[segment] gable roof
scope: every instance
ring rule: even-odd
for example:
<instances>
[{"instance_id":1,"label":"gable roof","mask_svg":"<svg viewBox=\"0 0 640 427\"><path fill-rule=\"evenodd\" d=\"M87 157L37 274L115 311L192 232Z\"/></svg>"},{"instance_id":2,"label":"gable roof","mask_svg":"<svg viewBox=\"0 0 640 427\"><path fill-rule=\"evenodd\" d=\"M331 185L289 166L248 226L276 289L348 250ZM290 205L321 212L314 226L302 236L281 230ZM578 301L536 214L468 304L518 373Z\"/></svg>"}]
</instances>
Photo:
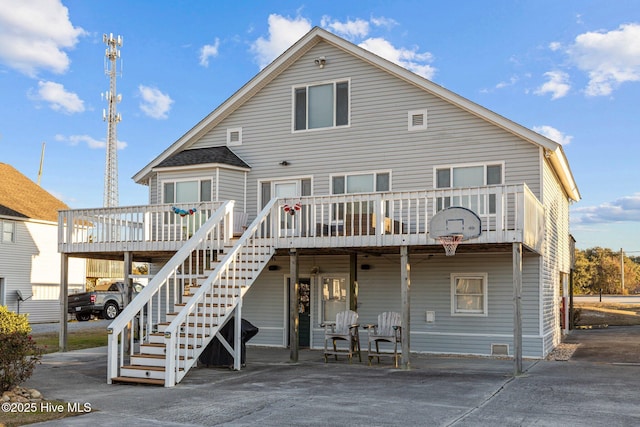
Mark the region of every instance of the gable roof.
<instances>
[{"instance_id":1,"label":"gable roof","mask_svg":"<svg viewBox=\"0 0 640 427\"><path fill-rule=\"evenodd\" d=\"M187 150L181 151L172 155L159 163L154 167L159 168L185 166L192 166L204 164L221 164L243 168L250 169L249 166L226 146L214 147Z\"/></svg>"},{"instance_id":2,"label":"gable roof","mask_svg":"<svg viewBox=\"0 0 640 427\"><path fill-rule=\"evenodd\" d=\"M545 153L568 196L577 202L581 197L561 145L539 134L428 80L411 72L404 68L333 34L319 27L315 27L305 35L212 112L176 141L132 178L138 183L147 180L153 168L175 153L183 149L213 128L290 66L294 62L319 42L323 41L424 90L484 120L544 149Z\"/></svg>"},{"instance_id":3,"label":"gable roof","mask_svg":"<svg viewBox=\"0 0 640 427\"><path fill-rule=\"evenodd\" d=\"M58 222L58 210L65 210L70 208L66 204L56 198L11 166L4 163L0 163L0 215L10 216L20 218L26 218L50 221L54 222Z\"/></svg>"}]
</instances>

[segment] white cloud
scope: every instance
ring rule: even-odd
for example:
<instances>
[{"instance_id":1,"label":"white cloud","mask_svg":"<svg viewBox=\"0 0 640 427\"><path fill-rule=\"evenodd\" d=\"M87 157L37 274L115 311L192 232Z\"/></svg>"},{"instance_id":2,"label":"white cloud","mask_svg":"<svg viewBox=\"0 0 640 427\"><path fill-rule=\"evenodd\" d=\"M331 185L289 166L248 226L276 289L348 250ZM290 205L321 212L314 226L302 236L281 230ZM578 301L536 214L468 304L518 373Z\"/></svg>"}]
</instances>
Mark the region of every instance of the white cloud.
<instances>
[{"instance_id":1,"label":"white cloud","mask_svg":"<svg viewBox=\"0 0 640 427\"><path fill-rule=\"evenodd\" d=\"M559 42L551 42L549 45L549 49L552 51L557 51L561 49L562 48L562 44Z\"/></svg>"},{"instance_id":2,"label":"white cloud","mask_svg":"<svg viewBox=\"0 0 640 427\"><path fill-rule=\"evenodd\" d=\"M218 52L220 41L217 37L213 45L205 45L201 48L200 53L200 65L208 67L209 63L209 59L210 57L214 58L218 56Z\"/></svg>"},{"instance_id":3,"label":"white cloud","mask_svg":"<svg viewBox=\"0 0 640 427\"><path fill-rule=\"evenodd\" d=\"M390 18L380 17L371 17L370 22L374 25L380 27L384 27L388 29L390 29L393 27L398 25L398 22Z\"/></svg>"},{"instance_id":4,"label":"white cloud","mask_svg":"<svg viewBox=\"0 0 640 427\"><path fill-rule=\"evenodd\" d=\"M352 40L365 37L369 34L369 22L366 21L359 18L355 20L349 20L345 22L333 21L332 22L329 16L323 16L321 20L321 26L347 39Z\"/></svg>"},{"instance_id":5,"label":"white cloud","mask_svg":"<svg viewBox=\"0 0 640 427\"><path fill-rule=\"evenodd\" d=\"M581 224L596 223L621 222L640 222L640 193L636 193L630 196L625 196L611 202L604 203L598 206L583 207L572 209L572 222Z\"/></svg>"},{"instance_id":6,"label":"white cloud","mask_svg":"<svg viewBox=\"0 0 640 427\"><path fill-rule=\"evenodd\" d=\"M512 76L509 80L508 82L503 81L498 83L495 87L497 88L495 89L500 89L511 86L515 85L519 80L520 79L516 76Z\"/></svg>"},{"instance_id":7,"label":"white cloud","mask_svg":"<svg viewBox=\"0 0 640 427\"><path fill-rule=\"evenodd\" d=\"M560 71L550 71L543 74L549 79L549 80L538 88L533 92L538 95L543 95L547 93L551 93L551 99L554 100L564 97L569 91L571 87L568 83L569 77L567 73Z\"/></svg>"},{"instance_id":8,"label":"white cloud","mask_svg":"<svg viewBox=\"0 0 640 427\"><path fill-rule=\"evenodd\" d=\"M566 145L570 143L574 136L567 135L556 129L550 126L546 125L541 126L537 126L533 128L534 131L562 145Z\"/></svg>"},{"instance_id":9,"label":"white cloud","mask_svg":"<svg viewBox=\"0 0 640 427\"><path fill-rule=\"evenodd\" d=\"M158 89L142 85L138 85L138 90L139 96L143 99L139 106L142 111L148 116L155 119L168 119L168 113L174 101L170 97L169 95L163 93Z\"/></svg>"},{"instance_id":10,"label":"white cloud","mask_svg":"<svg viewBox=\"0 0 640 427\"><path fill-rule=\"evenodd\" d=\"M55 135L55 140L69 144L71 146L77 146L80 144L86 144L86 146L92 149L102 149L106 148L106 140L98 140L88 135L76 135L66 136L59 134ZM122 150L127 147L127 143L123 141L117 141L117 149Z\"/></svg>"},{"instance_id":11,"label":"white cloud","mask_svg":"<svg viewBox=\"0 0 640 427\"><path fill-rule=\"evenodd\" d=\"M63 73L68 69L70 61L65 51L74 47L77 43L79 37L87 34L82 28L73 26L69 19L68 10L59 0L0 0L0 60L9 66L31 77L36 77L38 69L45 69L57 73Z\"/></svg>"},{"instance_id":12,"label":"white cloud","mask_svg":"<svg viewBox=\"0 0 640 427\"><path fill-rule=\"evenodd\" d=\"M251 46L251 51L255 54L255 58L261 69L265 67L272 61L297 41L305 34L311 30L311 23L306 19L301 17L293 18L289 18L276 14L271 14L268 19L269 29L269 34L268 38L259 37Z\"/></svg>"},{"instance_id":13,"label":"white cloud","mask_svg":"<svg viewBox=\"0 0 640 427\"><path fill-rule=\"evenodd\" d=\"M589 82L585 90L587 96L603 96L610 95L620 84L627 82L640 81L640 24L622 24L618 29L607 32L587 32L576 37L575 42L568 50L569 55L578 68L588 73L589 77Z\"/></svg>"},{"instance_id":14,"label":"white cloud","mask_svg":"<svg viewBox=\"0 0 640 427\"><path fill-rule=\"evenodd\" d=\"M75 93L67 92L62 84L48 81L44 82L39 80L37 93L30 90L28 94L29 98L49 103L50 108L56 111L60 111L69 114L82 112L85 110L84 103Z\"/></svg>"},{"instance_id":15,"label":"white cloud","mask_svg":"<svg viewBox=\"0 0 640 427\"><path fill-rule=\"evenodd\" d=\"M419 53L417 48L410 49L394 47L390 42L382 38L370 38L359 44L359 46L372 52L425 78L430 79L434 76L436 69L429 64L433 59L432 55L427 52Z\"/></svg>"}]
</instances>

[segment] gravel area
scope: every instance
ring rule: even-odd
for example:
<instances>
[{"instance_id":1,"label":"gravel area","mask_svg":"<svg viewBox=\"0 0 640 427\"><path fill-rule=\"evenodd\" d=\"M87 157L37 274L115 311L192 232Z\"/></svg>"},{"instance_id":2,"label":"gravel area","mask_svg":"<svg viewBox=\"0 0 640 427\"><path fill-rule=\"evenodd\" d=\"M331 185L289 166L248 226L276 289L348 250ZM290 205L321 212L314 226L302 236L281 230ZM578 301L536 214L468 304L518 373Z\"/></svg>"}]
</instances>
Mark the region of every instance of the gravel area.
<instances>
[{"instance_id":1,"label":"gravel area","mask_svg":"<svg viewBox=\"0 0 640 427\"><path fill-rule=\"evenodd\" d=\"M573 354L579 346L581 344L561 343L547 356L547 360L566 361L570 360Z\"/></svg>"}]
</instances>

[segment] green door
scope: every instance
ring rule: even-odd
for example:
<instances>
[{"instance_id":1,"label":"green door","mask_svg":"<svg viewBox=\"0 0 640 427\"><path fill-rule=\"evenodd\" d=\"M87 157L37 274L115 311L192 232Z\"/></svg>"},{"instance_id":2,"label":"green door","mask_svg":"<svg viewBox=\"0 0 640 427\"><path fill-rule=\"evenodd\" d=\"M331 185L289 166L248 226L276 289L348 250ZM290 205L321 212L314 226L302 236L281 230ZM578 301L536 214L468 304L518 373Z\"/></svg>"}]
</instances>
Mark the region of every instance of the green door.
<instances>
[{"instance_id":1,"label":"green door","mask_svg":"<svg viewBox=\"0 0 640 427\"><path fill-rule=\"evenodd\" d=\"M311 316L311 282L310 278L299 278L299 298L298 302L299 328L298 332L299 348L310 348Z\"/></svg>"}]
</instances>

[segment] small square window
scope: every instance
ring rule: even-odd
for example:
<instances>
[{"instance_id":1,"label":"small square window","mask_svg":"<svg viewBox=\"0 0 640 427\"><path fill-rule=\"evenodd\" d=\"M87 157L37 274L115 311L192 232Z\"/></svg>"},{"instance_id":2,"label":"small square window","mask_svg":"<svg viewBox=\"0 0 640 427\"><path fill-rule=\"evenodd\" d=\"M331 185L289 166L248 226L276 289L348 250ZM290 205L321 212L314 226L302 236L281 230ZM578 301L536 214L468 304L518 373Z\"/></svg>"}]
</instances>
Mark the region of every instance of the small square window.
<instances>
[{"instance_id":1,"label":"small square window","mask_svg":"<svg viewBox=\"0 0 640 427\"><path fill-rule=\"evenodd\" d=\"M231 128L227 129L227 146L237 146L242 145L242 129L241 127L239 128Z\"/></svg>"},{"instance_id":2,"label":"small square window","mask_svg":"<svg viewBox=\"0 0 640 427\"><path fill-rule=\"evenodd\" d=\"M422 109L420 110L413 110L408 112L408 131L427 130L427 109Z\"/></svg>"}]
</instances>

